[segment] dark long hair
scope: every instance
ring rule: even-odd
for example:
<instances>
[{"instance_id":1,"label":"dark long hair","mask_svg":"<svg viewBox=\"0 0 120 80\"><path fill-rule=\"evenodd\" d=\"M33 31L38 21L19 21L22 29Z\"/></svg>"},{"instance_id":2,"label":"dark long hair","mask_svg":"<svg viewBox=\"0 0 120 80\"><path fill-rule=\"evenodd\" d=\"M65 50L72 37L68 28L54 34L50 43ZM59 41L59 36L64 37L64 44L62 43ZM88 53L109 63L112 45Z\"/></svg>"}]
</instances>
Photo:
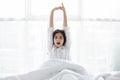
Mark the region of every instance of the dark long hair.
<instances>
[{"instance_id":1,"label":"dark long hair","mask_svg":"<svg viewBox=\"0 0 120 80\"><path fill-rule=\"evenodd\" d=\"M63 35L64 39L63 46L65 45L66 41L66 36L64 30L63 30L58 29L54 31L53 34L53 46L54 44L54 38L56 33L61 33Z\"/></svg>"}]
</instances>

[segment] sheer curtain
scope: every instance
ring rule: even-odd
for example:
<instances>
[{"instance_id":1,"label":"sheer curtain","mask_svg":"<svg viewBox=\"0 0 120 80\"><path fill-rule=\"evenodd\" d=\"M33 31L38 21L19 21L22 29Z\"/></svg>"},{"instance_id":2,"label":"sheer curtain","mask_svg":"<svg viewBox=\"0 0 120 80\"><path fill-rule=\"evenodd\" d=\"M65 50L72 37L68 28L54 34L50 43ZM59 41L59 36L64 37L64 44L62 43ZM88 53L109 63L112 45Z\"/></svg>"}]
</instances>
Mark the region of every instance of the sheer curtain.
<instances>
[{"instance_id":1,"label":"sheer curtain","mask_svg":"<svg viewBox=\"0 0 120 80\"><path fill-rule=\"evenodd\" d=\"M107 72L113 71L114 67L115 66L119 65L119 62L117 62L117 64L112 61L116 60L115 58L119 61L118 57L116 57L113 56L120 53L114 49L117 49L115 48L119 49L120 47L116 45L119 45L120 41L119 42L120 38L120 30L119 32L120 28L119 27L120 23L118 22L103 22L99 21L101 22L96 21L90 22L92 21L85 21L87 22L83 22L81 27L78 28L80 36L78 39L79 39L79 49L77 49L79 53L78 60L80 64L84 65L89 72L95 74L97 74Z\"/></svg>"},{"instance_id":2,"label":"sheer curtain","mask_svg":"<svg viewBox=\"0 0 120 80\"><path fill-rule=\"evenodd\" d=\"M25 0L1 0L0 3L0 18L5 18L3 19L9 18L13 18L11 19L16 18L24 18L25 16ZM21 5L22 5L22 6L21 7ZM9 14L8 15L8 13L9 13Z\"/></svg>"},{"instance_id":3,"label":"sheer curtain","mask_svg":"<svg viewBox=\"0 0 120 80\"><path fill-rule=\"evenodd\" d=\"M94 0L82 0L81 17L83 22L82 24L82 28L79 29L81 30L80 34L82 34L80 38L79 37L80 43L80 50L79 48L80 53L83 53L78 56L82 58L79 58L80 63L83 63L89 71L89 72L96 73L100 73L113 71L117 70L116 71L120 70L119 65L120 59L118 58L120 51L119 53L120 45L120 30L119 26L120 24L120 17L119 12L120 14L119 7L119 0L102 0L98 1ZM81 57L84 56L83 58Z\"/></svg>"},{"instance_id":4,"label":"sheer curtain","mask_svg":"<svg viewBox=\"0 0 120 80\"><path fill-rule=\"evenodd\" d=\"M119 21L120 16L119 15L120 11L118 10L120 9L119 4L119 0L98 0L100 1L94 0L82 0L82 14L83 12L82 17L84 18L88 18L97 19L95 18L100 19L108 19L108 20L112 18L113 19L118 19Z\"/></svg>"},{"instance_id":5,"label":"sheer curtain","mask_svg":"<svg viewBox=\"0 0 120 80\"><path fill-rule=\"evenodd\" d=\"M11 8L6 7L6 11L2 11L5 6L1 4L0 11L0 44L0 77L4 77L12 75L22 74L33 70L39 69L41 64L47 59L46 52L47 54L47 29L49 24L49 20L50 10L54 7L59 5L63 2L66 8L67 13L68 17L68 24L70 28L70 31L72 42L70 54L71 54L72 60L74 62L81 65L86 68L89 73L95 74L103 72L108 72L112 70L112 69L119 70L119 57L116 55L119 55L120 43L120 29L119 16L117 10L118 12L119 5L117 5L117 0L108 0L110 1L109 6L112 4L117 6L112 7L112 11L108 10L109 8L110 7L105 7L107 3L107 0L105 2L102 0L101 1L99 5L96 5L99 3L94 0L90 0L92 1L90 3L89 0L68 0L70 1L62 0L56 0L52 1L48 0L40 1L42 0L18 0L21 5L17 5L19 3L15 1L17 0L12 0L9 5L3 1L0 2L1 3L11 6ZM62 28L62 17L62 13L59 11L55 13L55 19L54 17L56 28ZM107 14L106 10L107 10L112 14ZM99 7L104 3L104 7ZM17 8L17 10L13 10L15 6ZM11 10L10 14L5 14L3 13L8 13ZM11 4L16 3L16 5ZM8 1L10 0L5 0Z\"/></svg>"}]
</instances>

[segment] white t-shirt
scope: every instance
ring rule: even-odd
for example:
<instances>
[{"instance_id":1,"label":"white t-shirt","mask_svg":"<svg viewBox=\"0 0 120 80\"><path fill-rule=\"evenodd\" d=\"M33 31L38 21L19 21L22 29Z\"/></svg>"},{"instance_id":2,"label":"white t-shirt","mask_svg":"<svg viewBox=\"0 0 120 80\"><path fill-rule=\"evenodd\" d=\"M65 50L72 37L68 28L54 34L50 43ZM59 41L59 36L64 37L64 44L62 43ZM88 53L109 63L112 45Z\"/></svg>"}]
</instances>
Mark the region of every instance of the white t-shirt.
<instances>
[{"instance_id":1,"label":"white t-shirt","mask_svg":"<svg viewBox=\"0 0 120 80\"><path fill-rule=\"evenodd\" d=\"M53 27L49 27L48 30L48 54L50 59L55 59L55 58L59 59L70 60L70 53L69 55L71 42L69 29L68 27L64 27L65 34L66 36L66 41L65 45L59 48L55 47L55 45L53 45L53 34L54 28Z\"/></svg>"}]
</instances>

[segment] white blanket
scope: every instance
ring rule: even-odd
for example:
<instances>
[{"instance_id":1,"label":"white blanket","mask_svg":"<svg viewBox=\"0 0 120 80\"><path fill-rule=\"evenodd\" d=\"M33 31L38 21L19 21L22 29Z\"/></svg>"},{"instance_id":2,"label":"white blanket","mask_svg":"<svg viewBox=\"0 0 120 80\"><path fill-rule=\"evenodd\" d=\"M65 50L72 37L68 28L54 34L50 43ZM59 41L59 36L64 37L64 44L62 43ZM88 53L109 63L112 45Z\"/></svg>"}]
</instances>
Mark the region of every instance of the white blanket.
<instances>
[{"instance_id":1,"label":"white blanket","mask_svg":"<svg viewBox=\"0 0 120 80\"><path fill-rule=\"evenodd\" d=\"M69 70L65 69L67 70L62 70L61 72L57 74L53 77L50 79L48 80L91 80L89 76L83 75L81 75L77 73L70 70Z\"/></svg>"},{"instance_id":2,"label":"white blanket","mask_svg":"<svg viewBox=\"0 0 120 80\"><path fill-rule=\"evenodd\" d=\"M33 71L29 73L21 75L10 77L2 79L0 79L1 80L91 80L88 75L84 68L82 66L72 63L69 61L58 59L53 59L46 61L41 67L41 68L35 71Z\"/></svg>"},{"instance_id":3,"label":"white blanket","mask_svg":"<svg viewBox=\"0 0 120 80\"><path fill-rule=\"evenodd\" d=\"M114 71L110 73L106 73L98 75L95 80L100 80L102 78L104 80L120 80L120 71Z\"/></svg>"}]
</instances>

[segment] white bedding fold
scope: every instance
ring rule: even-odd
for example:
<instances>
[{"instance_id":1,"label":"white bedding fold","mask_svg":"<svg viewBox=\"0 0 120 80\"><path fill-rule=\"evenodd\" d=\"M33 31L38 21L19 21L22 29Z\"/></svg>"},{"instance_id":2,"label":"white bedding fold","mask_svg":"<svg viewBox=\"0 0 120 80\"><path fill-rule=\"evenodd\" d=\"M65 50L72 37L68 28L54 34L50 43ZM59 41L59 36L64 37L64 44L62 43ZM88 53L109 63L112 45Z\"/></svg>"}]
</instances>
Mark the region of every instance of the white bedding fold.
<instances>
[{"instance_id":1,"label":"white bedding fold","mask_svg":"<svg viewBox=\"0 0 120 80\"><path fill-rule=\"evenodd\" d=\"M0 79L1 80L19 80L17 79L22 80L47 80L52 79L50 80L54 79L53 77L59 78L58 77L63 76L65 76L63 77L64 80L64 77L66 77L66 75L69 76L67 75L71 76L70 75L74 76L74 80L75 78L79 80L79 79L81 80L87 80L85 79L80 79L82 77L84 78L89 75L87 73L86 71L82 66L72 63L69 61L58 59L51 59L47 61L40 67L41 68L35 71L30 72L26 74L20 75L19 74L16 79L16 76L11 77L9 78ZM59 75L60 75L60 76L56 76ZM59 80L61 79L57 79ZM77 76L78 75L80 76Z\"/></svg>"},{"instance_id":2,"label":"white bedding fold","mask_svg":"<svg viewBox=\"0 0 120 80\"><path fill-rule=\"evenodd\" d=\"M82 75L77 73L70 70L64 69L66 70L63 70L50 79L51 80L91 80L91 78L90 77L86 75Z\"/></svg>"}]
</instances>

